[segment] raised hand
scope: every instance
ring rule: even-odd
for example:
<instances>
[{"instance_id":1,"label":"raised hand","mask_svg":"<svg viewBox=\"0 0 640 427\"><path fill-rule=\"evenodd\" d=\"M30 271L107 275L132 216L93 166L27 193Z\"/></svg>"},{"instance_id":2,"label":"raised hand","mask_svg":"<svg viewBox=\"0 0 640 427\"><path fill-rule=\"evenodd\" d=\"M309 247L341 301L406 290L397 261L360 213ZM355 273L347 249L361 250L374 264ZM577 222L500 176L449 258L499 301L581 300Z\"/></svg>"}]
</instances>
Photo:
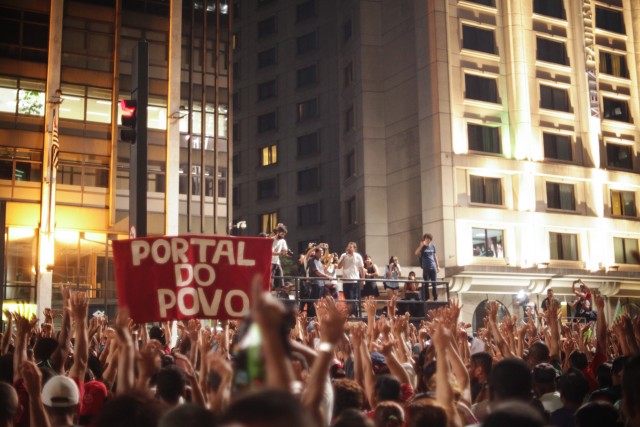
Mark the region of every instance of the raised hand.
<instances>
[{"instance_id":1,"label":"raised hand","mask_svg":"<svg viewBox=\"0 0 640 427\"><path fill-rule=\"evenodd\" d=\"M69 300L71 315L72 319L77 322L86 322L88 314L88 307L89 299L84 291L79 291L77 292L73 292Z\"/></svg>"},{"instance_id":2,"label":"raised hand","mask_svg":"<svg viewBox=\"0 0 640 427\"><path fill-rule=\"evenodd\" d=\"M486 309L489 321L495 323L497 323L498 308L498 305L496 301L491 301L486 305Z\"/></svg>"},{"instance_id":3,"label":"raised hand","mask_svg":"<svg viewBox=\"0 0 640 427\"><path fill-rule=\"evenodd\" d=\"M368 318L375 318L376 313L377 309L377 305L373 296L367 296L369 297L365 297L363 304L366 313Z\"/></svg>"}]
</instances>

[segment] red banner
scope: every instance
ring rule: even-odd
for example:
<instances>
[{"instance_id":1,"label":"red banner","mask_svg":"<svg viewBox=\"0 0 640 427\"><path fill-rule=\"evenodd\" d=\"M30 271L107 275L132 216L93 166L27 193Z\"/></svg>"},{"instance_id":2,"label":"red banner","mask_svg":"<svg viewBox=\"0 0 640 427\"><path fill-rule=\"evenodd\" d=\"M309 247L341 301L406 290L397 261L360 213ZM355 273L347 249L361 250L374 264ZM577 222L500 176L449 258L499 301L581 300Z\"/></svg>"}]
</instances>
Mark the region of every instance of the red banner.
<instances>
[{"instance_id":1,"label":"red banner","mask_svg":"<svg viewBox=\"0 0 640 427\"><path fill-rule=\"evenodd\" d=\"M136 323L170 320L182 320L196 318L235 319L244 317L248 313L251 303L251 284L256 274L262 276L262 290L270 290L272 239L256 237L243 237L190 235L186 236L160 237L113 241L114 260L119 306L129 308L131 317Z\"/></svg>"}]
</instances>

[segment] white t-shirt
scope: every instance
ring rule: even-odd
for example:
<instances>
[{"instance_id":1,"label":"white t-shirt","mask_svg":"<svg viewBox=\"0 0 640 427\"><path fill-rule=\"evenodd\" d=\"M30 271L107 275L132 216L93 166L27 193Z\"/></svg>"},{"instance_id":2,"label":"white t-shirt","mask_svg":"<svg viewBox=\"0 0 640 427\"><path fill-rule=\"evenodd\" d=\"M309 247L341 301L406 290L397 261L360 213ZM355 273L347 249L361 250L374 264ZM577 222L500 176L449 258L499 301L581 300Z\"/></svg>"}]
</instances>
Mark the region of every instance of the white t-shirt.
<instances>
[{"instance_id":1,"label":"white t-shirt","mask_svg":"<svg viewBox=\"0 0 640 427\"><path fill-rule=\"evenodd\" d=\"M284 238L280 239L275 238L272 247L272 252L275 253L281 253L288 250L287 244ZM276 264L280 265L280 260L279 255L272 255L272 264Z\"/></svg>"},{"instance_id":2,"label":"white t-shirt","mask_svg":"<svg viewBox=\"0 0 640 427\"><path fill-rule=\"evenodd\" d=\"M343 281L346 281L356 279L360 279L360 274L361 268L364 268L364 263L362 258L360 254L354 252L352 256L344 252L341 256L342 266L342 271Z\"/></svg>"}]
</instances>

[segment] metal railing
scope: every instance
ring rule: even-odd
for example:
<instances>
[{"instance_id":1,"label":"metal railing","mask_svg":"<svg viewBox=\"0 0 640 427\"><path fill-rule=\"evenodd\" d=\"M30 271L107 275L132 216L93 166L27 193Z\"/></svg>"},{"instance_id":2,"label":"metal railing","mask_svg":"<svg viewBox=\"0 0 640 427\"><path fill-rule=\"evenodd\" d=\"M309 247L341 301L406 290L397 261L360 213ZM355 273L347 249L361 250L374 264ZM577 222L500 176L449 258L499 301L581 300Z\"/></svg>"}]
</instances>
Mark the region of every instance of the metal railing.
<instances>
[{"instance_id":1,"label":"metal railing","mask_svg":"<svg viewBox=\"0 0 640 427\"><path fill-rule=\"evenodd\" d=\"M391 293L384 283L398 283L398 288L394 289L398 295L397 308L409 308L412 320L421 319L431 309L447 305L450 298L449 282L439 281L434 282L421 280L374 278L351 280L341 278L329 279L315 277L293 276L277 276L271 279L282 279L285 287L272 289L272 293L276 293L279 298L294 305L298 310L306 312L309 317L315 316L315 309L313 305L322 295L338 293L326 289L328 284L334 284L337 288L337 283L348 284L356 283L355 290L355 298L347 298L344 294L344 289L339 301L346 304L351 305L350 314L355 317L362 319L364 312L362 305L364 298L362 294L364 282L374 283L378 291L378 296L374 300L378 305L386 304L389 298L379 298L386 292L390 298ZM407 299L405 291L399 285L408 283L415 283L417 288L411 299ZM434 283L440 299L435 301L428 298ZM287 298L283 297L286 292Z\"/></svg>"}]
</instances>

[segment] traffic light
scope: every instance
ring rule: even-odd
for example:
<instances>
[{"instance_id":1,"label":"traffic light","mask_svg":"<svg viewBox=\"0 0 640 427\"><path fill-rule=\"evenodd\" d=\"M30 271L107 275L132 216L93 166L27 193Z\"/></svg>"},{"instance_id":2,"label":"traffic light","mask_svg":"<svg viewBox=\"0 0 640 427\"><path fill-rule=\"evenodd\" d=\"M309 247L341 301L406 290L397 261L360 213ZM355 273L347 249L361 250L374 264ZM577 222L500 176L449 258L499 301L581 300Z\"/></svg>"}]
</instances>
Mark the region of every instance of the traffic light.
<instances>
[{"instance_id":1,"label":"traffic light","mask_svg":"<svg viewBox=\"0 0 640 427\"><path fill-rule=\"evenodd\" d=\"M122 128L121 131L121 140L124 141L134 143L136 142L137 116L137 104L136 100L128 100L122 99L120 102L122 112L121 117Z\"/></svg>"}]
</instances>

